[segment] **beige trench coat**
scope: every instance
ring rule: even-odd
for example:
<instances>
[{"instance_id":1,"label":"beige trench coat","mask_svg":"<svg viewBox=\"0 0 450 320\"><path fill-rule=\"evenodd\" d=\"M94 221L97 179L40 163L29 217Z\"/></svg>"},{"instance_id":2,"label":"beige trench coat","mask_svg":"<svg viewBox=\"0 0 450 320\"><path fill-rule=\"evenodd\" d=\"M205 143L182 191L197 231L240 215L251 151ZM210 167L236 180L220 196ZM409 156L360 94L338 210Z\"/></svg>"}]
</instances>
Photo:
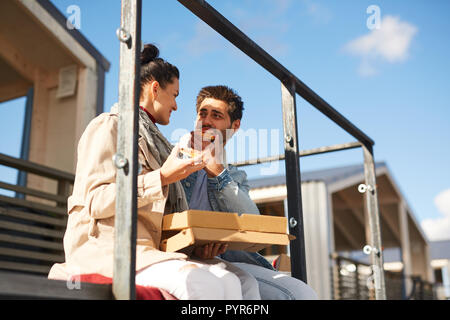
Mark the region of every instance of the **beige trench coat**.
<instances>
[{"instance_id":1,"label":"beige trench coat","mask_svg":"<svg viewBox=\"0 0 450 320\"><path fill-rule=\"evenodd\" d=\"M116 151L118 117L117 113L103 113L91 121L80 139L78 147L78 158L73 193L68 200L68 221L64 239L65 263L52 265L48 278L65 280L74 275L96 273L109 277L113 276L114 228L115 210L116 170L112 158ZM138 210L136 256L136 271L140 270L155 263L172 259L187 259L186 255L179 253L167 253L158 250L160 244L162 219L168 195L168 186L161 187L160 167L149 151L144 140L140 139L138 151L139 161L144 169L138 176Z\"/></svg>"}]
</instances>

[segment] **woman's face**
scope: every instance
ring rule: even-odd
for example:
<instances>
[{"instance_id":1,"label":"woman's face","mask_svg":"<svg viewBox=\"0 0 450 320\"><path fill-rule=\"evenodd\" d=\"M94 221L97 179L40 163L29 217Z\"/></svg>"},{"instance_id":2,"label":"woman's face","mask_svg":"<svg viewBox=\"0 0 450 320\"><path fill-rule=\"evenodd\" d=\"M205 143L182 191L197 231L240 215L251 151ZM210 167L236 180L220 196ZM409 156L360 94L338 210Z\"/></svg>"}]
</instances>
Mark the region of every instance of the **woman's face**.
<instances>
[{"instance_id":1,"label":"woman's face","mask_svg":"<svg viewBox=\"0 0 450 320\"><path fill-rule=\"evenodd\" d=\"M177 78L173 78L172 83L167 83L164 89L157 82L156 88L152 89L154 99L153 102L153 110L152 114L158 124L165 125L169 124L171 112L177 110L177 106L176 99L179 93L179 81Z\"/></svg>"}]
</instances>

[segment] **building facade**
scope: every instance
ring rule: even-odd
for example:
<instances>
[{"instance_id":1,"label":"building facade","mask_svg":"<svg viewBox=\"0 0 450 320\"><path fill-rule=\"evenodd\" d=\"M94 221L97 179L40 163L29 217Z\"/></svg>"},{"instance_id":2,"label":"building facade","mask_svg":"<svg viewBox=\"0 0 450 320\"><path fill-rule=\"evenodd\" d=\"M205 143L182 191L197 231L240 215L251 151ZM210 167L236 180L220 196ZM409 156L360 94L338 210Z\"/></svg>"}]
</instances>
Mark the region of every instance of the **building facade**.
<instances>
[{"instance_id":1,"label":"building facade","mask_svg":"<svg viewBox=\"0 0 450 320\"><path fill-rule=\"evenodd\" d=\"M336 279L337 257L350 259L355 253L362 253L364 246L370 243L369 229L366 221L363 194L358 191L358 186L364 183L364 169L362 165L350 166L302 173L302 198L307 272L308 282L317 292L320 299L336 299L336 287L340 286ZM382 245L384 249L397 248L401 251L402 273L404 277L420 277L423 281L434 282L434 277L430 256L430 244L403 195L400 191L385 163L376 163L377 187L380 215L380 225L382 236ZM287 195L284 175L266 178L250 180L250 196L257 204L262 214L287 216L286 201ZM369 263L366 274L357 279L357 283L364 282L363 288L373 272ZM287 249L271 248L264 253L270 258L279 253L286 253ZM409 280L402 285L403 297L412 291L413 285Z\"/></svg>"}]
</instances>

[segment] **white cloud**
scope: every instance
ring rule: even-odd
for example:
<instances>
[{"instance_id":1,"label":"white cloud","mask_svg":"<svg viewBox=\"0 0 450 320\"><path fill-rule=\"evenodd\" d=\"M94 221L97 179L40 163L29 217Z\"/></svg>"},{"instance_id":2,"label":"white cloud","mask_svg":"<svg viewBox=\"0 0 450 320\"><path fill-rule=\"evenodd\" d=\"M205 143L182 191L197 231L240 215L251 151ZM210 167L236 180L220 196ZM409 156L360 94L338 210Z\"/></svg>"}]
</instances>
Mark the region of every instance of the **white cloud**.
<instances>
[{"instance_id":1,"label":"white cloud","mask_svg":"<svg viewBox=\"0 0 450 320\"><path fill-rule=\"evenodd\" d=\"M447 189L438 194L435 198L435 204L439 211L445 215L445 216L450 217L450 189Z\"/></svg>"},{"instance_id":2,"label":"white cloud","mask_svg":"<svg viewBox=\"0 0 450 320\"><path fill-rule=\"evenodd\" d=\"M359 68L359 73L364 76L372 75L376 73L376 65L382 62L395 63L404 61L408 58L412 40L418 30L417 27L407 22L402 21L397 17L386 15L381 21L380 28L371 30L368 34L362 36L351 41L344 46L345 51L353 55L361 57L361 64Z\"/></svg>"},{"instance_id":3,"label":"white cloud","mask_svg":"<svg viewBox=\"0 0 450 320\"><path fill-rule=\"evenodd\" d=\"M435 197L434 201L437 208L442 214L442 217L437 218L433 219L426 219L421 222L422 227L425 231L428 237L432 240L437 240L450 239L450 188L441 192Z\"/></svg>"}]
</instances>

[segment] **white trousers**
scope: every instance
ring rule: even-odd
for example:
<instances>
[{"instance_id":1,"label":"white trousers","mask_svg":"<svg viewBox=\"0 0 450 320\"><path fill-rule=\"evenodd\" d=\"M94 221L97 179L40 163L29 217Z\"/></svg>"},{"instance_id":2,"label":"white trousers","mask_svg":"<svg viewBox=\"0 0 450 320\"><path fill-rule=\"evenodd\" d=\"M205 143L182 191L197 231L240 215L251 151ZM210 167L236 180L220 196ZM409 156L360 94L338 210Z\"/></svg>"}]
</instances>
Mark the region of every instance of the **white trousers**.
<instances>
[{"instance_id":1,"label":"white trousers","mask_svg":"<svg viewBox=\"0 0 450 320\"><path fill-rule=\"evenodd\" d=\"M167 291L178 299L185 300L259 300L260 298L258 283L254 277L245 271L230 263L218 258L207 260L170 260L157 263L137 272L136 277L136 285L159 287Z\"/></svg>"}]
</instances>

